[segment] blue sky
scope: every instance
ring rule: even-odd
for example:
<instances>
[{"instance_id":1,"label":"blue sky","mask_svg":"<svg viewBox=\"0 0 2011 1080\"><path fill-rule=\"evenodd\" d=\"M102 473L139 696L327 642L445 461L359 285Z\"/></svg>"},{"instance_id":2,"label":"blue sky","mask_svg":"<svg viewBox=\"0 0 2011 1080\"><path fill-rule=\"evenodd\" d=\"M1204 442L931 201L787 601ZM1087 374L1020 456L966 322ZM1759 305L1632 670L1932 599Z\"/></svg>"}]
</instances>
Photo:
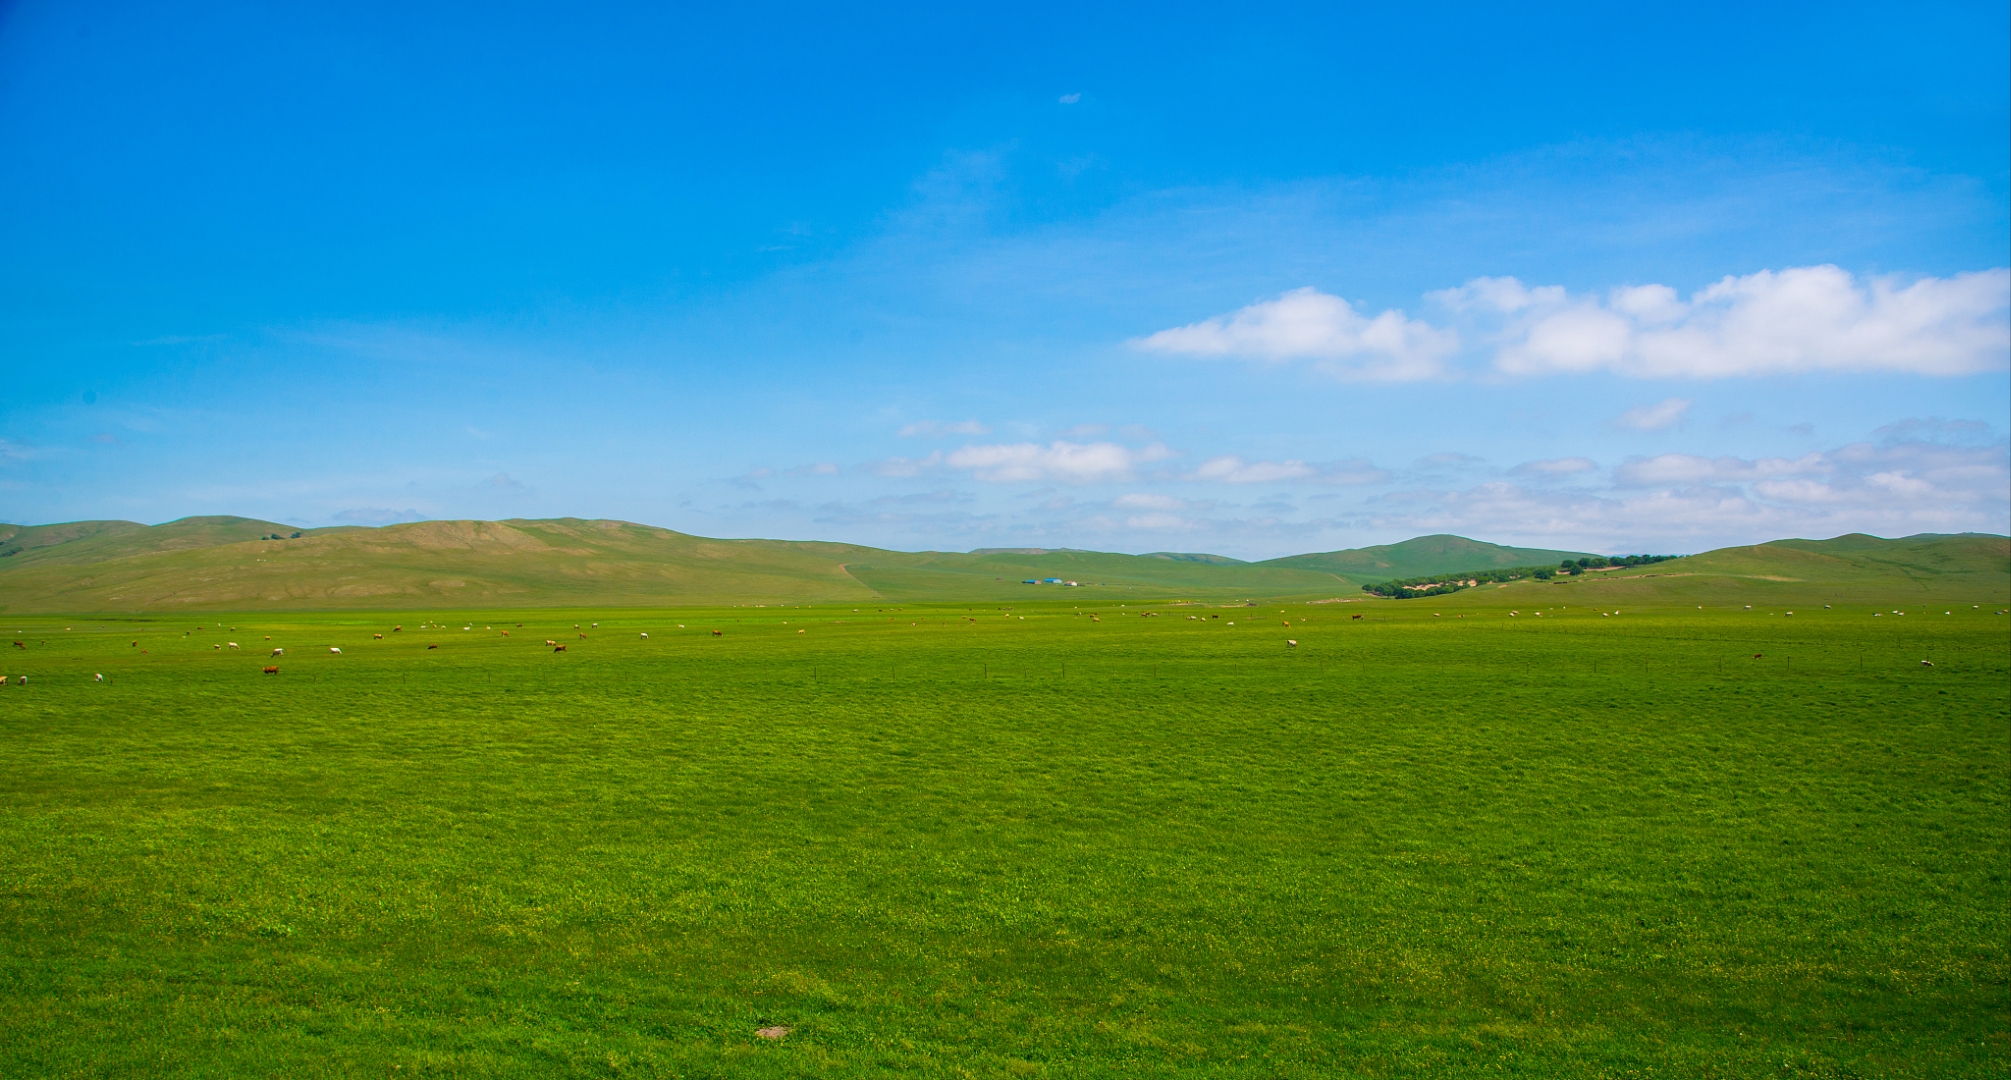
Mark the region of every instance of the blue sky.
<instances>
[{"instance_id":1,"label":"blue sky","mask_svg":"<svg viewBox=\"0 0 2011 1080\"><path fill-rule=\"evenodd\" d=\"M809 8L103 5L24 2L0 8L0 471L0 519L22 522L236 513L307 525L464 517L614 516L709 535L835 539L908 549L1041 545L1266 557L1437 533L1592 550L1678 552L1793 535L2010 529L2011 33L2004 5L1434 7L1428 15L1285 6L840 12Z\"/></svg>"}]
</instances>

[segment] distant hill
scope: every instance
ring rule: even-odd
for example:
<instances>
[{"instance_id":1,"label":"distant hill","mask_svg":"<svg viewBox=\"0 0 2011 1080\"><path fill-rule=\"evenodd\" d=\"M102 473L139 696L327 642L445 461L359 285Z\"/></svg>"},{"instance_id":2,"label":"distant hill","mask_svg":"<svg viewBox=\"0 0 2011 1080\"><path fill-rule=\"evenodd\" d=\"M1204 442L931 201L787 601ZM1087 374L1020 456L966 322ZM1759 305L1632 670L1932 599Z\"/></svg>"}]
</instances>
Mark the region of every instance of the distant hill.
<instances>
[{"instance_id":1,"label":"distant hill","mask_svg":"<svg viewBox=\"0 0 2011 1080\"><path fill-rule=\"evenodd\" d=\"M1587 557L1591 553L1501 546L1446 534L1432 534L1391 545L1291 556L1252 565L1327 572L1357 582L1384 581L1462 571L1559 564L1563 560Z\"/></svg>"},{"instance_id":2,"label":"distant hill","mask_svg":"<svg viewBox=\"0 0 2011 1080\"><path fill-rule=\"evenodd\" d=\"M898 552L847 544L807 541L710 539L628 522L578 519L419 522L374 528L348 527L297 531L276 523L236 517L201 517L157 525L107 520L31 527L0 525L0 610L19 612L389 609L903 602L933 600L987 602L1072 598L1084 603L1177 598L1221 602L1261 598L1362 598L1361 584L1464 570L1552 564L1584 553L1508 547L1452 536L1428 536L1397 544L1247 563L1215 555L1163 552L1139 556L1072 549L989 549L971 552ZM1592 588L1615 597L1717 596L1800 583L1870 595L1998 596L2011 584L2011 539L1967 534L1886 540L1860 535L1729 548L1652 566L1569 579L1576 593ZM1513 603L1528 590L1473 590L1463 602L1482 602L1481 592ZM1080 583L1080 588L1022 584L1050 578Z\"/></svg>"},{"instance_id":3,"label":"distant hill","mask_svg":"<svg viewBox=\"0 0 2011 1080\"><path fill-rule=\"evenodd\" d=\"M1085 599L1116 596L1213 598L1346 592L1351 586L1322 574L1276 568L1257 571L1221 557L1195 561L1072 550L1031 549L982 553L897 552L845 544L799 541L710 539L627 522L577 519L430 522L307 530L292 540L290 527L241 517L188 518L152 527L130 522L93 522L34 527L0 526L0 581L0 611L359 609L443 605L459 608L523 606L855 602L936 599L1017 599L1031 595L1022 580L1055 577L1083 582Z\"/></svg>"},{"instance_id":4,"label":"distant hill","mask_svg":"<svg viewBox=\"0 0 2011 1080\"><path fill-rule=\"evenodd\" d=\"M1973 534L1921 534L1892 540L1854 533L1827 540L1787 539L1764 544L1719 549L1637 572L1665 576L1714 577L1776 582L1817 583L1838 588L1872 588L1882 595L1931 594L1936 595L1999 594L2011 578L2011 537Z\"/></svg>"},{"instance_id":5,"label":"distant hill","mask_svg":"<svg viewBox=\"0 0 2011 1080\"><path fill-rule=\"evenodd\" d=\"M1153 552L1142 557L1181 561L1197 562L1218 565L1244 565L1246 561L1218 555L1199 553Z\"/></svg>"}]
</instances>

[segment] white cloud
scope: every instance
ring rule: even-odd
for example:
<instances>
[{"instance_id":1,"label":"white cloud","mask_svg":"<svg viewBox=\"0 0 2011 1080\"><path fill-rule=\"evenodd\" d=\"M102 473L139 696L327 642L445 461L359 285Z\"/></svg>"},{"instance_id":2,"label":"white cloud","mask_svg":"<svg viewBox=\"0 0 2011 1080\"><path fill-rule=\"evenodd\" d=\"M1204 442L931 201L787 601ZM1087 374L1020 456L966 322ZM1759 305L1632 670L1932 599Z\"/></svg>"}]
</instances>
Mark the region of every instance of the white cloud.
<instances>
[{"instance_id":1,"label":"white cloud","mask_svg":"<svg viewBox=\"0 0 2011 1080\"><path fill-rule=\"evenodd\" d=\"M1743 482L1815 474L1829 471L1834 465L1825 454L1812 453L1796 459L1768 458L1749 460L1728 456L1709 458L1689 454L1671 453L1648 458L1634 458L1615 469L1615 481L1626 486Z\"/></svg>"},{"instance_id":2,"label":"white cloud","mask_svg":"<svg viewBox=\"0 0 2011 1080\"><path fill-rule=\"evenodd\" d=\"M1597 469L1597 463L1580 455L1561 458L1530 461L1517 466L1512 472L1523 474L1531 474L1549 476L1561 476L1581 473Z\"/></svg>"},{"instance_id":3,"label":"white cloud","mask_svg":"<svg viewBox=\"0 0 2011 1080\"><path fill-rule=\"evenodd\" d=\"M1190 480L1232 483L1267 483L1299 479L1314 475L1318 471L1303 461L1293 460L1278 462L1259 461L1250 463L1237 456L1230 455L1212 458L1202 463L1185 478Z\"/></svg>"},{"instance_id":4,"label":"white cloud","mask_svg":"<svg viewBox=\"0 0 2011 1080\"><path fill-rule=\"evenodd\" d=\"M1168 495L1148 493L1131 493L1120 496L1111 505L1120 509L1169 510L1180 510L1188 507L1187 501Z\"/></svg>"},{"instance_id":5,"label":"white cloud","mask_svg":"<svg viewBox=\"0 0 2011 1080\"><path fill-rule=\"evenodd\" d=\"M1138 466L1173 456L1171 451L1156 443L1139 449L1108 442L1081 444L1058 440L1044 445L1034 443L967 446L949 454L943 461L952 468L970 469L978 480L997 482L1027 482L1048 480L1075 483L1128 479Z\"/></svg>"},{"instance_id":6,"label":"white cloud","mask_svg":"<svg viewBox=\"0 0 2011 1080\"><path fill-rule=\"evenodd\" d=\"M1081 99L1082 95L1078 92L1073 92L1059 96L1058 100L1059 104L1070 105L1078 103Z\"/></svg>"},{"instance_id":7,"label":"white cloud","mask_svg":"<svg viewBox=\"0 0 2011 1080\"><path fill-rule=\"evenodd\" d=\"M1301 480L1328 484L1347 485L1380 483L1389 479L1392 474L1360 459L1317 465L1294 459L1279 461L1247 461L1236 455L1225 455L1208 459L1181 478L1190 481L1240 484L1257 483L1276 483Z\"/></svg>"},{"instance_id":8,"label":"white cloud","mask_svg":"<svg viewBox=\"0 0 2011 1080\"><path fill-rule=\"evenodd\" d=\"M1312 360L1337 377L1369 380L1400 381L1430 378L1441 374L1444 360L1459 349L1457 335L1391 309L1367 319L1344 299L1306 287L1204 321L1157 332L1131 342L1140 350L1209 357L1235 356L1268 361Z\"/></svg>"},{"instance_id":9,"label":"white cloud","mask_svg":"<svg viewBox=\"0 0 2011 1080\"><path fill-rule=\"evenodd\" d=\"M1673 289L1659 285L1615 289L1605 299L1565 297L1561 290L1526 290L1518 295L1499 279L1481 279L1446 294L1455 308L1466 295L1509 297L1490 306L1476 299L1464 305L1517 316L1503 331L1495 365L1505 373L1527 375L1608 371L1630 376L1714 378L1822 372L1894 372L1930 376L1952 376L2004 370L2011 355L2011 272L2001 268L1903 284L1890 276L1859 280L1837 266L1821 265L1727 277L1681 301Z\"/></svg>"},{"instance_id":10,"label":"white cloud","mask_svg":"<svg viewBox=\"0 0 2011 1080\"><path fill-rule=\"evenodd\" d=\"M1426 299L1457 312L1482 311L1503 314L1510 314L1538 306L1555 306L1565 301L1566 295L1563 286L1546 286L1530 289L1513 277L1479 277L1459 287L1428 293Z\"/></svg>"},{"instance_id":11,"label":"white cloud","mask_svg":"<svg viewBox=\"0 0 2011 1080\"><path fill-rule=\"evenodd\" d=\"M1124 524L1129 528L1156 530L1190 530L1198 527L1197 523L1170 513L1157 513L1153 514L1135 515L1126 518Z\"/></svg>"},{"instance_id":12,"label":"white cloud","mask_svg":"<svg viewBox=\"0 0 2011 1080\"><path fill-rule=\"evenodd\" d=\"M1637 406L1621 414L1615 421L1618 426L1644 431L1662 430L1680 422L1686 417L1692 401L1672 397L1654 405Z\"/></svg>"},{"instance_id":13,"label":"white cloud","mask_svg":"<svg viewBox=\"0 0 2011 1080\"><path fill-rule=\"evenodd\" d=\"M896 456L864 464L862 468L870 474L886 478L906 478L918 476L941 466L945 456L938 450L922 458L911 458Z\"/></svg>"},{"instance_id":14,"label":"white cloud","mask_svg":"<svg viewBox=\"0 0 2011 1080\"><path fill-rule=\"evenodd\" d=\"M902 437L939 437L953 435L979 436L989 434L992 429L973 419L955 423L948 423L936 421L920 421L908 424L899 429L897 434Z\"/></svg>"}]
</instances>

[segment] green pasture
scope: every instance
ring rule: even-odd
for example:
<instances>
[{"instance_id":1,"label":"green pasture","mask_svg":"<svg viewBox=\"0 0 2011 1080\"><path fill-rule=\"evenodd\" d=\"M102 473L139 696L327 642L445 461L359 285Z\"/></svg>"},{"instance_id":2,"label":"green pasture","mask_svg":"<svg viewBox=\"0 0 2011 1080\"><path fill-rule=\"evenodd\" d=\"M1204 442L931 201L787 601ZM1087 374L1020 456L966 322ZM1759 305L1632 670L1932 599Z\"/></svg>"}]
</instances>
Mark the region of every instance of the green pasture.
<instances>
[{"instance_id":1,"label":"green pasture","mask_svg":"<svg viewBox=\"0 0 2011 1080\"><path fill-rule=\"evenodd\" d=\"M1808 586L1588 576L1411 602L1135 604L1031 586L1018 602L699 609L44 617L9 614L0 720L0 1076L460 1076L1997 1077L2011 1065L2011 622L2002 597L1862 584L1829 596Z\"/></svg>"}]
</instances>

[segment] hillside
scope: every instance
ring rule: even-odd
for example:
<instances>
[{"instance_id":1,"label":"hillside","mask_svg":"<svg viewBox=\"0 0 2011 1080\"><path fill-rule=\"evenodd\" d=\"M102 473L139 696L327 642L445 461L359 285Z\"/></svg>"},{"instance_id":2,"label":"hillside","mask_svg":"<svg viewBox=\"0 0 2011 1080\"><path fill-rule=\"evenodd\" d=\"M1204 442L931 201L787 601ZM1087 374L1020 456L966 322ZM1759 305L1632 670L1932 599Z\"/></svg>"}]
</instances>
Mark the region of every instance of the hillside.
<instances>
[{"instance_id":1,"label":"hillside","mask_svg":"<svg viewBox=\"0 0 2011 1080\"><path fill-rule=\"evenodd\" d=\"M1057 577L1084 582L1084 595L1231 597L1326 592L1353 587L1328 575L1218 561L1038 549L976 553L904 553L837 543L710 539L632 523L596 520L431 521L374 528L348 527L305 531L298 539L261 539L293 529L251 518L188 518L152 527L130 522L93 522L37 527L0 526L8 556L0 557L0 611L284 610L394 608L442 604L460 608L586 604L623 606L1024 598L1030 592L1023 579Z\"/></svg>"},{"instance_id":2,"label":"hillside","mask_svg":"<svg viewBox=\"0 0 2011 1080\"><path fill-rule=\"evenodd\" d=\"M1252 565L1324 572L1359 582L1418 577L1460 571L1530 566L1555 565L1565 559L1583 558L1592 553L1502 546L1445 534L1434 534L1394 544L1285 557Z\"/></svg>"},{"instance_id":3,"label":"hillside","mask_svg":"<svg viewBox=\"0 0 2011 1080\"><path fill-rule=\"evenodd\" d=\"M1362 598L1362 583L1460 570L1550 564L1581 553L1507 547L1450 536L1430 536L1392 545L1244 563L1218 556L1162 552L1139 556L1072 549L988 549L966 553L901 552L827 542L711 539L628 522L576 519L430 522L307 530L294 540L289 527L246 518L203 516L151 526L119 521L0 527L0 611L304 610L745 604L848 602L1197 599L1218 602L1258 598ZM2011 590L2011 539L1988 535L1920 536L1889 540L1855 534L1824 541L1794 540L1723 549L1647 567L1562 579L1574 592L1535 582L1459 593L1461 603L1512 602L1581 595L1605 603L1784 595L1999 597ZM1047 577L1079 582L1079 589L1023 585Z\"/></svg>"},{"instance_id":4,"label":"hillside","mask_svg":"<svg viewBox=\"0 0 2011 1080\"><path fill-rule=\"evenodd\" d=\"M1471 589L1430 602L1436 608L1588 606L1614 608L1647 605L1730 607L1751 604L1758 610L1855 605L1908 610L1922 604L1979 605L1998 608L2011 604L2011 538L1986 534L1926 534L1894 539L1852 534L1827 540L1788 540L1719 549L1653 565Z\"/></svg>"}]
</instances>

